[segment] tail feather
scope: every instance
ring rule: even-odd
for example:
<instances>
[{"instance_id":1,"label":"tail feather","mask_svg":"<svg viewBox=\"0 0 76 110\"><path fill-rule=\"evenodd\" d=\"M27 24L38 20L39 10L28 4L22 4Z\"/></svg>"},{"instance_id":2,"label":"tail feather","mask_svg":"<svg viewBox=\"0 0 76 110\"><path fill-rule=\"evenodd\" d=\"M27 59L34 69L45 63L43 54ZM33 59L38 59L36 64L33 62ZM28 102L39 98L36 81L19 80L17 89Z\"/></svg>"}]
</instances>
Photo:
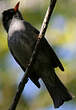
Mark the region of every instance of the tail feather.
<instances>
[{"instance_id":1,"label":"tail feather","mask_svg":"<svg viewBox=\"0 0 76 110\"><path fill-rule=\"evenodd\" d=\"M47 87L48 90L52 98L54 103L54 107L57 108L62 105L65 101L68 101L72 99L72 97L68 91L66 89L65 93L64 90L60 88L52 88L52 89ZM65 89L65 88L64 87L64 89Z\"/></svg>"},{"instance_id":2,"label":"tail feather","mask_svg":"<svg viewBox=\"0 0 76 110\"><path fill-rule=\"evenodd\" d=\"M42 76L42 79L45 84L48 91L53 100L54 104L54 107L57 108L62 105L65 101L68 101L72 99L72 96L71 95L66 88L59 79L55 73L54 70L49 73L49 70L47 74L44 74L44 76Z\"/></svg>"}]
</instances>

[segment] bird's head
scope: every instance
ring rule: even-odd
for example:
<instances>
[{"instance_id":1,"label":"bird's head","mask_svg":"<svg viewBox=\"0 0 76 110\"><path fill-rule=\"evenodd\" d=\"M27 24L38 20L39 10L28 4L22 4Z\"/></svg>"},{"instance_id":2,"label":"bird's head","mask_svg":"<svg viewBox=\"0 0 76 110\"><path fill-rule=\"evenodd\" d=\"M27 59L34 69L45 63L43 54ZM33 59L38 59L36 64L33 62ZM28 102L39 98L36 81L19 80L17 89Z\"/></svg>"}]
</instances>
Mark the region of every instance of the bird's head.
<instances>
[{"instance_id":1,"label":"bird's head","mask_svg":"<svg viewBox=\"0 0 76 110\"><path fill-rule=\"evenodd\" d=\"M14 16L15 17L21 19L23 19L21 14L19 10L19 6L20 2L18 2L15 6L14 8L6 10L2 13L2 19L3 25L6 31L8 32L9 27L11 22Z\"/></svg>"}]
</instances>

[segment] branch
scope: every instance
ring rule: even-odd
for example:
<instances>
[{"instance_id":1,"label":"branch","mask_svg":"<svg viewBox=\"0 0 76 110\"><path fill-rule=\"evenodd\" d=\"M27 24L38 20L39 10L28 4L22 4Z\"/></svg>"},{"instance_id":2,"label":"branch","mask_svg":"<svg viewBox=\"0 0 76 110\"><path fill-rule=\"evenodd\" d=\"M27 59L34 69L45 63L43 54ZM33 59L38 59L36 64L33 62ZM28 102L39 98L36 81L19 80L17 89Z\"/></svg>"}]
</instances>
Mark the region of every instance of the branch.
<instances>
[{"instance_id":1,"label":"branch","mask_svg":"<svg viewBox=\"0 0 76 110\"><path fill-rule=\"evenodd\" d=\"M55 6L57 0L50 0L50 5L47 10L43 23L39 34L38 36L38 40L37 41L34 49L31 57L29 63L27 67L24 75L18 87L18 89L15 97L12 104L9 109L10 110L15 110L18 103L23 90L26 83L27 83L28 79L28 72L29 72L31 67L33 63L34 58L36 54L37 48L42 37L44 37L48 26L49 21Z\"/></svg>"}]
</instances>

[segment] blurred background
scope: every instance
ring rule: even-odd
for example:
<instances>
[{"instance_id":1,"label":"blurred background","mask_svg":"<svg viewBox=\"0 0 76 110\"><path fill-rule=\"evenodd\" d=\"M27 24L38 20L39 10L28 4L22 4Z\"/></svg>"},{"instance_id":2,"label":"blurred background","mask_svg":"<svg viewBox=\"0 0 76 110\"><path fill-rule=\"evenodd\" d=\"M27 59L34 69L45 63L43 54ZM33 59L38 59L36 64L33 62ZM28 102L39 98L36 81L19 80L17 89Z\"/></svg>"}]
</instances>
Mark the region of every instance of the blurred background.
<instances>
[{"instance_id":1,"label":"blurred background","mask_svg":"<svg viewBox=\"0 0 76 110\"><path fill-rule=\"evenodd\" d=\"M65 69L65 72L61 72L58 67L56 70L56 73L66 86L73 95L76 96L76 48L75 50L76 46L76 1L74 0L58 0L55 8L50 21L46 34L48 42L50 43L58 56L62 62ZM0 110L4 110L8 109L16 93L17 87L24 73L23 72L19 65L16 63L14 59L11 55L8 48L7 43L7 35L3 28L1 18L2 20L2 14L1 14L4 10L15 6L18 1L19 0L0 0ZM43 88L39 89L29 80L27 84L26 85L19 103L17 107L17 110L54 110L54 108L52 100L49 95L42 81L40 80L42 87ZM23 15L25 20L29 22L38 29L40 30L41 25L48 6L49 4L49 0L20 0L20 11L21 11ZM76 110L76 98L75 98L71 101L67 102L57 110Z\"/></svg>"}]
</instances>

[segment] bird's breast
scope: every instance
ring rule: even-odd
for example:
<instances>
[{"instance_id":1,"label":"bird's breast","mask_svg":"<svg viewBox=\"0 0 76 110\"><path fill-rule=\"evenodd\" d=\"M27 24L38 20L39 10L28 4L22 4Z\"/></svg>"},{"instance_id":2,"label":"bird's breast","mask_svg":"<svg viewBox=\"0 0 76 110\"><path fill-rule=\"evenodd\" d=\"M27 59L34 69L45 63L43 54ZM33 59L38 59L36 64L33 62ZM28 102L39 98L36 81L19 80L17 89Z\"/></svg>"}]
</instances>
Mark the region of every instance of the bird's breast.
<instances>
[{"instance_id":1,"label":"bird's breast","mask_svg":"<svg viewBox=\"0 0 76 110\"><path fill-rule=\"evenodd\" d=\"M9 29L9 32L8 30L9 37L13 35L14 32L19 31L25 31L26 29L26 28L21 20L17 19L13 18L15 19L12 19Z\"/></svg>"},{"instance_id":2,"label":"bird's breast","mask_svg":"<svg viewBox=\"0 0 76 110\"><path fill-rule=\"evenodd\" d=\"M20 35L19 37L19 32L18 34L16 33L15 33L12 35L13 36L8 39L8 44L9 48L12 53L12 54L17 61L25 68L26 68L27 64L32 53L32 50L30 46L26 40L27 39L23 39Z\"/></svg>"}]
</instances>

